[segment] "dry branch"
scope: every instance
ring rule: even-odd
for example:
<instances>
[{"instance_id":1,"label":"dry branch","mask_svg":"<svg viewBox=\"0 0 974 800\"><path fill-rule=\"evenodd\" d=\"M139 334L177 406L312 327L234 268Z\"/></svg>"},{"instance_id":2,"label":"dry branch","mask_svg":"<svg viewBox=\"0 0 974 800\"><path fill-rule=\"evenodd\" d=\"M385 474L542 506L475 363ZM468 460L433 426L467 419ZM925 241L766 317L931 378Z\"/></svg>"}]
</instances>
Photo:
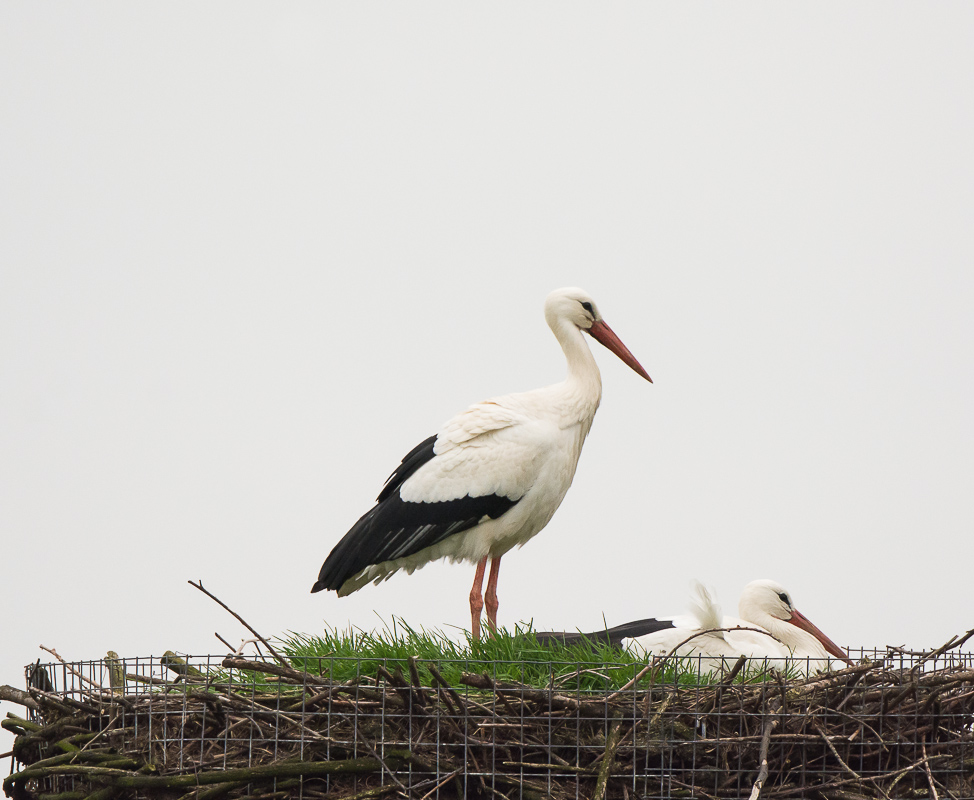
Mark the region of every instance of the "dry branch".
<instances>
[{"instance_id":1,"label":"dry branch","mask_svg":"<svg viewBox=\"0 0 974 800\"><path fill-rule=\"evenodd\" d=\"M94 682L72 682L71 696L53 691L0 689L0 697L24 704L31 719L3 719L3 727L14 732L18 769L4 780L4 790L16 800L124 796L138 799L233 800L243 797L369 798L392 793L411 798L593 798L685 796L771 800L810 796L849 800L868 798L974 797L974 673L969 660L944 668L892 669L877 662L790 682L776 675L754 683L735 683L729 675L713 685L637 682L613 692L540 688L467 671L454 688L444 677L445 667L412 658L378 665L348 682L281 664L229 656L220 662L223 669L203 670L184 662L166 677L135 680L132 665L121 658L113 667L129 679L108 693Z\"/></svg>"},{"instance_id":2,"label":"dry branch","mask_svg":"<svg viewBox=\"0 0 974 800\"><path fill-rule=\"evenodd\" d=\"M26 692L7 685L0 685L0 700L16 703L36 711L39 707L37 701Z\"/></svg>"},{"instance_id":3,"label":"dry branch","mask_svg":"<svg viewBox=\"0 0 974 800\"><path fill-rule=\"evenodd\" d=\"M264 644L273 657L282 665L289 666L286 660L270 645L268 641L244 620L241 616L213 594L204 588L201 581L196 582L188 581L191 586L193 586L216 602L233 616L252 633L260 642Z\"/></svg>"}]
</instances>

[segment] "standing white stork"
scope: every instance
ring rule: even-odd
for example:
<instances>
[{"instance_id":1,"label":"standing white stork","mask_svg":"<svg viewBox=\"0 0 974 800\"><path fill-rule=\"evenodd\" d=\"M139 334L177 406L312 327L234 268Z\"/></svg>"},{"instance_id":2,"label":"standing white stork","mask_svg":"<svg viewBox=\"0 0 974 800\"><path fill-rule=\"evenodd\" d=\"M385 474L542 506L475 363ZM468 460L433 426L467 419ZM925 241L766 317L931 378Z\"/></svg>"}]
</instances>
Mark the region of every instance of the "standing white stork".
<instances>
[{"instance_id":1,"label":"standing white stork","mask_svg":"<svg viewBox=\"0 0 974 800\"><path fill-rule=\"evenodd\" d=\"M589 634L538 633L538 641L555 640L570 644L585 640L625 647L640 655L701 656L701 668L711 670L730 665L742 655L755 660L766 660L802 670L808 667L828 668L831 657L852 664L847 654L793 606L789 593L779 584L770 580L756 580L745 586L739 602L739 618L724 617L714 595L698 582L694 582L689 615L641 620Z\"/></svg>"},{"instance_id":2,"label":"standing white stork","mask_svg":"<svg viewBox=\"0 0 974 800\"><path fill-rule=\"evenodd\" d=\"M436 559L467 560L478 564L469 598L473 639L479 639L480 617L485 604L490 628L495 631L498 605L496 589L501 557L516 545L521 546L548 524L571 484L581 450L601 399L601 379L597 364L582 334L587 332L649 382L651 378L603 319L591 297L579 288L562 288L547 295L544 315L565 354L569 373L563 382L533 391L496 397L469 407L408 453L387 481L374 506L346 534L328 556L311 591L334 590L343 597L371 582L378 583L403 568L409 573ZM482 598L482 585L488 557L492 562L486 592Z\"/></svg>"}]
</instances>

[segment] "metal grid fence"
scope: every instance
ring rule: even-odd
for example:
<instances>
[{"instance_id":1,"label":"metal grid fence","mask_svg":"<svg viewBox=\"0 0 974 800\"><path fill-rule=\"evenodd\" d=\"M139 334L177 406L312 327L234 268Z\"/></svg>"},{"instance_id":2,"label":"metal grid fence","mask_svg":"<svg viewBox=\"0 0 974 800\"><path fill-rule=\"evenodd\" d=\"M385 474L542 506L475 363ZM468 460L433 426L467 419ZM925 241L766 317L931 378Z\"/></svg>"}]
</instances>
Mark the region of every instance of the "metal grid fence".
<instances>
[{"instance_id":1,"label":"metal grid fence","mask_svg":"<svg viewBox=\"0 0 974 800\"><path fill-rule=\"evenodd\" d=\"M631 680L620 689L592 688L599 675L572 681L572 664L552 664L552 680L544 688L500 677L497 662L356 661L343 665L324 657L306 671L237 657L141 658L33 665L27 672L35 706L22 721L6 719L4 726L18 733L15 769L3 784L11 797L239 797L356 798L397 796L418 798L588 798L757 797L824 797L842 800L870 797L974 798L974 654L947 652L935 657L898 650L851 652L867 662L841 671L789 679L771 668L695 681L693 659L683 659L681 678L665 672L661 660L631 664ZM330 675L354 675L338 683Z\"/></svg>"}]
</instances>

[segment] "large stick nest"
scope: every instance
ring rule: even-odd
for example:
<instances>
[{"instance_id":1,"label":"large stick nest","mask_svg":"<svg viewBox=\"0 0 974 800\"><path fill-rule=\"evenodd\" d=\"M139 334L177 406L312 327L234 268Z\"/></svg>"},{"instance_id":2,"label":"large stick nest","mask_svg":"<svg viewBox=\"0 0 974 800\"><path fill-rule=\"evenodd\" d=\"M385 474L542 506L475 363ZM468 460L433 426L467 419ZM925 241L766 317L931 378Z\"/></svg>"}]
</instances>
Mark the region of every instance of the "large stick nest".
<instances>
[{"instance_id":1,"label":"large stick nest","mask_svg":"<svg viewBox=\"0 0 974 800\"><path fill-rule=\"evenodd\" d=\"M775 674L750 684L728 676L711 685L661 684L659 665L651 665L632 685L615 692L570 692L494 680L486 662L449 686L436 665L417 661L378 667L373 674L342 683L280 664L227 657L219 670L200 672L170 657L171 679L138 677L124 661L108 663L112 689L85 684L83 690L56 692L35 679L27 693L3 686L3 698L28 706L30 720L8 715L2 726L17 733L14 752L19 768L3 781L10 798L167 798L264 797L359 798L389 796L421 798L627 798L696 797L831 798L974 797L974 672L968 657L938 668L932 654L914 654L910 669L869 662L837 672L789 681Z\"/></svg>"}]
</instances>

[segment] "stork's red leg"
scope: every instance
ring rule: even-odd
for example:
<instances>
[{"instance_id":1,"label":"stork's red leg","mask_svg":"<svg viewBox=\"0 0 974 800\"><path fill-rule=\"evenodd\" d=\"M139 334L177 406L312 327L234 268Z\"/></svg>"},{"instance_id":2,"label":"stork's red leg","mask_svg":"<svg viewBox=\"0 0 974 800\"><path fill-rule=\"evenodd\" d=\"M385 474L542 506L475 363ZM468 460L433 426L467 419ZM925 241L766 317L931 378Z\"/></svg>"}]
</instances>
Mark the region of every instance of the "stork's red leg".
<instances>
[{"instance_id":1,"label":"stork's red leg","mask_svg":"<svg viewBox=\"0 0 974 800\"><path fill-rule=\"evenodd\" d=\"M488 621L488 625L490 629L491 635L495 635L497 627L497 612L499 605L496 589L498 579L501 556L498 556L491 561L491 567L484 599L486 605Z\"/></svg>"},{"instance_id":2,"label":"stork's red leg","mask_svg":"<svg viewBox=\"0 0 974 800\"><path fill-rule=\"evenodd\" d=\"M482 597L482 585L488 557L486 556L478 562L472 587L470 593L469 598L471 614L471 631L473 641L479 641L481 612L484 606L484 601Z\"/></svg>"}]
</instances>

